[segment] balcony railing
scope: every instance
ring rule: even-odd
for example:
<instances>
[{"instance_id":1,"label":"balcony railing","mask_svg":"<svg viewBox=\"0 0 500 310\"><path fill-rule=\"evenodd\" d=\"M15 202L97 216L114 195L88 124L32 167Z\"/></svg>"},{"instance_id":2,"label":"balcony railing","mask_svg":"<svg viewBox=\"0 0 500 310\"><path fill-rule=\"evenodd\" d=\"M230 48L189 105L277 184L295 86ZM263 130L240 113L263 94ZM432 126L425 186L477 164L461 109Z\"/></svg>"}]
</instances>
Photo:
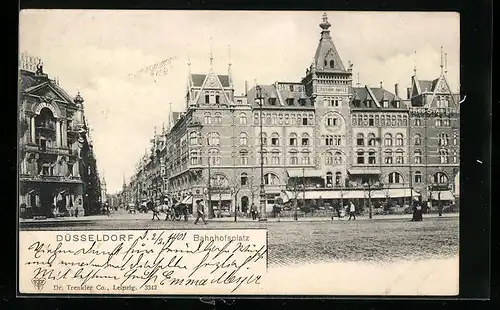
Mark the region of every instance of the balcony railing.
<instances>
[{"instance_id":1,"label":"balcony railing","mask_svg":"<svg viewBox=\"0 0 500 310\"><path fill-rule=\"evenodd\" d=\"M36 124L36 129L40 130L51 131L55 131L56 129L54 124L50 123L43 123L41 124Z\"/></svg>"}]
</instances>

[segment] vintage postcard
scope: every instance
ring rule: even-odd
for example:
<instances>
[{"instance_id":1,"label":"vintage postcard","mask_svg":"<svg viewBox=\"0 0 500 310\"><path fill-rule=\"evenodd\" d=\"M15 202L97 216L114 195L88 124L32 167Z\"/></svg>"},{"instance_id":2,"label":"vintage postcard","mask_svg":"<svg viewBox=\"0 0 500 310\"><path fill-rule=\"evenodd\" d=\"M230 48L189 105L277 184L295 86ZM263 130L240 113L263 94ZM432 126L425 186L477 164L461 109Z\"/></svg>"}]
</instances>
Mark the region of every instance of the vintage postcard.
<instances>
[{"instance_id":1,"label":"vintage postcard","mask_svg":"<svg viewBox=\"0 0 500 310\"><path fill-rule=\"evenodd\" d=\"M177 295L417 295L458 296L459 280L460 139L459 14L449 12L239 11L22 10L20 16L18 129L19 137L19 178L18 291L20 295Z\"/></svg>"}]
</instances>

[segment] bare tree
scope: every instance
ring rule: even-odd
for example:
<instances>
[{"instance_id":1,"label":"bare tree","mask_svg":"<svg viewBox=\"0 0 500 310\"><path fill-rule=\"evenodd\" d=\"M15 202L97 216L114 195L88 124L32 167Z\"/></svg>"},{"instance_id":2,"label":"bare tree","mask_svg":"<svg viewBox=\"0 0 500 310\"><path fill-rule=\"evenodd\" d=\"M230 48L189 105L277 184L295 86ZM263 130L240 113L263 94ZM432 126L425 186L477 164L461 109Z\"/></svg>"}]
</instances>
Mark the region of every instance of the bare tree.
<instances>
[{"instance_id":1,"label":"bare tree","mask_svg":"<svg viewBox=\"0 0 500 310\"><path fill-rule=\"evenodd\" d=\"M297 207L299 194L303 191L303 187L304 185L300 180L299 182L299 178L288 178L288 183L286 186L286 191L283 191L288 198L289 200L293 200L294 220L298 220ZM290 195L289 196L287 192L291 192L292 194L290 198Z\"/></svg>"}]
</instances>

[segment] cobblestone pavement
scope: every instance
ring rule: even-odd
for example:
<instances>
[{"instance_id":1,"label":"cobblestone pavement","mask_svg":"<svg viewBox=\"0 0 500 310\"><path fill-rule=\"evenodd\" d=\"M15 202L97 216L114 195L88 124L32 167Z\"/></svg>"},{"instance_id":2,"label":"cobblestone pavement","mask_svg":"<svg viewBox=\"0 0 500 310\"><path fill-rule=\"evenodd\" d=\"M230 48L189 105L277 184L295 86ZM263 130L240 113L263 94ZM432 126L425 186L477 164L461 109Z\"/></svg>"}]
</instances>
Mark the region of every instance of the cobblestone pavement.
<instances>
[{"instance_id":1,"label":"cobblestone pavement","mask_svg":"<svg viewBox=\"0 0 500 310\"><path fill-rule=\"evenodd\" d=\"M280 223L273 219L263 223L247 219L240 219L236 223L229 218L209 220L207 225L199 224L194 226L192 217L188 222L178 221L151 220L152 214L114 214L109 217L100 216L71 219L61 219L33 222L22 222L21 230L103 230L126 229L216 229L268 228L269 265L284 265L300 263L347 261L378 261L389 262L414 259L450 257L458 254L459 244L459 219L457 215L445 214L441 217L430 215L421 222L411 222L409 216L379 216L370 221L360 219L353 221L323 218L311 219L302 218L295 222L291 219L281 219Z\"/></svg>"}]
</instances>

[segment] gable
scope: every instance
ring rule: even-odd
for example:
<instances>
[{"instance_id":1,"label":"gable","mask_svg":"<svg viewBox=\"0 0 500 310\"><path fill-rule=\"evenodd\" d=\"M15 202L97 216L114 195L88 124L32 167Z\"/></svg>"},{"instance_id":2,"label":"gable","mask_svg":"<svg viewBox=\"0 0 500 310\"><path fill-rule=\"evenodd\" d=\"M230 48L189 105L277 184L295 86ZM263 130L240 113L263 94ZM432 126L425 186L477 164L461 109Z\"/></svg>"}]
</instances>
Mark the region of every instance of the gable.
<instances>
[{"instance_id":1,"label":"gable","mask_svg":"<svg viewBox=\"0 0 500 310\"><path fill-rule=\"evenodd\" d=\"M46 82L46 83L41 84L30 89L26 89L24 93L35 96L40 97L42 100L50 102L54 100L60 101L68 103L72 103L72 99L66 94L60 91L55 89L50 83Z\"/></svg>"},{"instance_id":2,"label":"gable","mask_svg":"<svg viewBox=\"0 0 500 310\"><path fill-rule=\"evenodd\" d=\"M451 106L455 106L456 104L455 98L452 93L448 83L445 76L441 75L438 79L435 80L435 85L432 96L430 101L429 106L434 107L438 106L437 105L438 97L441 96L445 96L449 97L449 105Z\"/></svg>"},{"instance_id":3,"label":"gable","mask_svg":"<svg viewBox=\"0 0 500 310\"><path fill-rule=\"evenodd\" d=\"M208 95L219 96L219 104L225 104L229 105L231 102L228 97L226 91L223 86L218 76L211 70L206 76L202 86L195 101L199 104L205 103L205 97L208 91Z\"/></svg>"}]
</instances>

